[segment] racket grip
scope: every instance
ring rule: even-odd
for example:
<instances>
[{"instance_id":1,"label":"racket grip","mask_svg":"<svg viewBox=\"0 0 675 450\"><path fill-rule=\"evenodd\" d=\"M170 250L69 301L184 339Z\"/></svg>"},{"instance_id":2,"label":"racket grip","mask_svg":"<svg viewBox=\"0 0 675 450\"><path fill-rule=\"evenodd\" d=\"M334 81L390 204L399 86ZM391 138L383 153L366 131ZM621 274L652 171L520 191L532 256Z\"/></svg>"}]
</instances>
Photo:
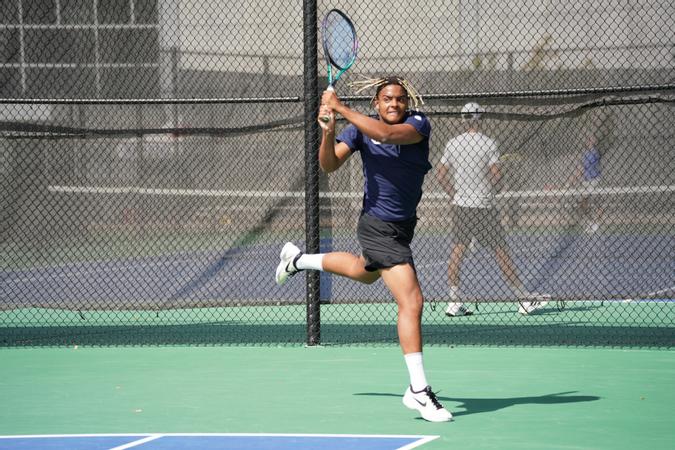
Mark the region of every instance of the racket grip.
<instances>
[{"instance_id":1,"label":"racket grip","mask_svg":"<svg viewBox=\"0 0 675 450\"><path fill-rule=\"evenodd\" d=\"M324 122L329 122L330 118L329 116L324 115L319 118ZM336 91L335 90L332 84L329 84L327 88L326 87L326 91L332 92Z\"/></svg>"}]
</instances>

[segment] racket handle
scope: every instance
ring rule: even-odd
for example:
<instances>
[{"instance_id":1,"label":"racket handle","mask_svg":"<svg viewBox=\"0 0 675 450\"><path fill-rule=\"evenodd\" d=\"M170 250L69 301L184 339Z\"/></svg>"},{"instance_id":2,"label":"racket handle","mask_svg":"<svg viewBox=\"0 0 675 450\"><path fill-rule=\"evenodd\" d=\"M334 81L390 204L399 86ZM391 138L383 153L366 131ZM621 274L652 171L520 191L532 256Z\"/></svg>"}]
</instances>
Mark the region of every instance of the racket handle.
<instances>
[{"instance_id":1,"label":"racket handle","mask_svg":"<svg viewBox=\"0 0 675 450\"><path fill-rule=\"evenodd\" d=\"M331 117L324 115L326 116L321 116L320 119L324 122L329 122L330 118ZM330 92L334 92L335 90L332 84L329 84L326 90Z\"/></svg>"}]
</instances>

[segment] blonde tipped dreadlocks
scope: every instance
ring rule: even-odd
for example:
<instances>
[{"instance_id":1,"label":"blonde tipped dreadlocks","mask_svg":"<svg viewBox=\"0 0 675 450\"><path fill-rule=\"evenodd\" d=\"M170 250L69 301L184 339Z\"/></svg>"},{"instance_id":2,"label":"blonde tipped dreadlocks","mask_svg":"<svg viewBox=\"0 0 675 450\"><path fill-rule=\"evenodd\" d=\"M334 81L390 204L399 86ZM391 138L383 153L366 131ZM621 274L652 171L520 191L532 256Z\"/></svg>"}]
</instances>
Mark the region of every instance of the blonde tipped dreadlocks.
<instances>
[{"instance_id":1,"label":"blonde tipped dreadlocks","mask_svg":"<svg viewBox=\"0 0 675 450\"><path fill-rule=\"evenodd\" d=\"M355 81L349 84L354 89L357 94L369 88L376 87L376 92L372 100L375 101L382 88L391 84L400 85L405 90L408 97L410 99L411 109L418 109L418 107L424 104L422 97L416 90L408 80L396 76L380 78L374 78Z\"/></svg>"}]
</instances>

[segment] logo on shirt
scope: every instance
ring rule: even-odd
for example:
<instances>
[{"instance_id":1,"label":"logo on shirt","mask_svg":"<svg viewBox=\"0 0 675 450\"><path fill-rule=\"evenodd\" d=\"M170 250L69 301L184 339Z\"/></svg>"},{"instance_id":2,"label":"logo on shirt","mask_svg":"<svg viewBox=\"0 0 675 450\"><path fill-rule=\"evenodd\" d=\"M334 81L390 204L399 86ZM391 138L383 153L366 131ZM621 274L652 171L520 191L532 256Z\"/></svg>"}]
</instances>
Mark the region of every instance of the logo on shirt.
<instances>
[{"instance_id":1,"label":"logo on shirt","mask_svg":"<svg viewBox=\"0 0 675 450\"><path fill-rule=\"evenodd\" d=\"M422 117L418 115L412 116L415 117L413 118L419 121L423 120L422 119Z\"/></svg>"},{"instance_id":2,"label":"logo on shirt","mask_svg":"<svg viewBox=\"0 0 675 450\"><path fill-rule=\"evenodd\" d=\"M381 145L381 142L378 141L374 139L371 139L371 142L377 145Z\"/></svg>"}]
</instances>

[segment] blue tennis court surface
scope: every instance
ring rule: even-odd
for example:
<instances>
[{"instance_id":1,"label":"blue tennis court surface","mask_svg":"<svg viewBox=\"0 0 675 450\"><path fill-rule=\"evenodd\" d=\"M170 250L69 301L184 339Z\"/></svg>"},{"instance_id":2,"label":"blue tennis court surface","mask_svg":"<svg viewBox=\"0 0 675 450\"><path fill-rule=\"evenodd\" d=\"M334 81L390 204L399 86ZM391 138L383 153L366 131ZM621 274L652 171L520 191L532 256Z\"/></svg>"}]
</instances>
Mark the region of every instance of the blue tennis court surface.
<instances>
[{"instance_id":1,"label":"blue tennis court surface","mask_svg":"<svg viewBox=\"0 0 675 450\"><path fill-rule=\"evenodd\" d=\"M134 309L152 308L191 307L196 304L207 305L215 299L229 299L233 303L255 303L261 299L284 302L304 298L305 283L294 282L280 288L274 281L273 272L278 259L280 244L251 246L236 255L237 271L228 270L223 252L210 251L103 261L71 262L48 267L13 270L0 270L0 290L9 293L4 301L14 308L70 306L84 310L108 304L118 309L122 305L133 305ZM670 250L675 248L675 236L656 235L634 236L584 236L558 238L554 236L513 236L508 239L516 265L522 273L525 286L532 291L546 292L557 298L657 297L669 298L673 288L673 273L675 261ZM484 248L479 248L468 255L464 263L463 288L471 297L510 300L512 295L491 252ZM427 298L443 298L447 293L447 257L451 250L451 242L437 237L420 236L417 241L415 260ZM332 293L325 295L335 301L368 298L390 299L385 285L359 285L346 278L332 277ZM356 239L335 239L331 242L332 248L358 252Z\"/></svg>"},{"instance_id":2,"label":"blue tennis court surface","mask_svg":"<svg viewBox=\"0 0 675 450\"><path fill-rule=\"evenodd\" d=\"M127 449L150 450L178 450L191 449L210 450L229 449L264 450L308 450L312 449L331 450L368 449L377 450L412 449L438 438L438 436L386 435L318 435L302 434L296 435L284 434L171 434L108 434L0 436L0 450L122 450Z\"/></svg>"}]
</instances>

